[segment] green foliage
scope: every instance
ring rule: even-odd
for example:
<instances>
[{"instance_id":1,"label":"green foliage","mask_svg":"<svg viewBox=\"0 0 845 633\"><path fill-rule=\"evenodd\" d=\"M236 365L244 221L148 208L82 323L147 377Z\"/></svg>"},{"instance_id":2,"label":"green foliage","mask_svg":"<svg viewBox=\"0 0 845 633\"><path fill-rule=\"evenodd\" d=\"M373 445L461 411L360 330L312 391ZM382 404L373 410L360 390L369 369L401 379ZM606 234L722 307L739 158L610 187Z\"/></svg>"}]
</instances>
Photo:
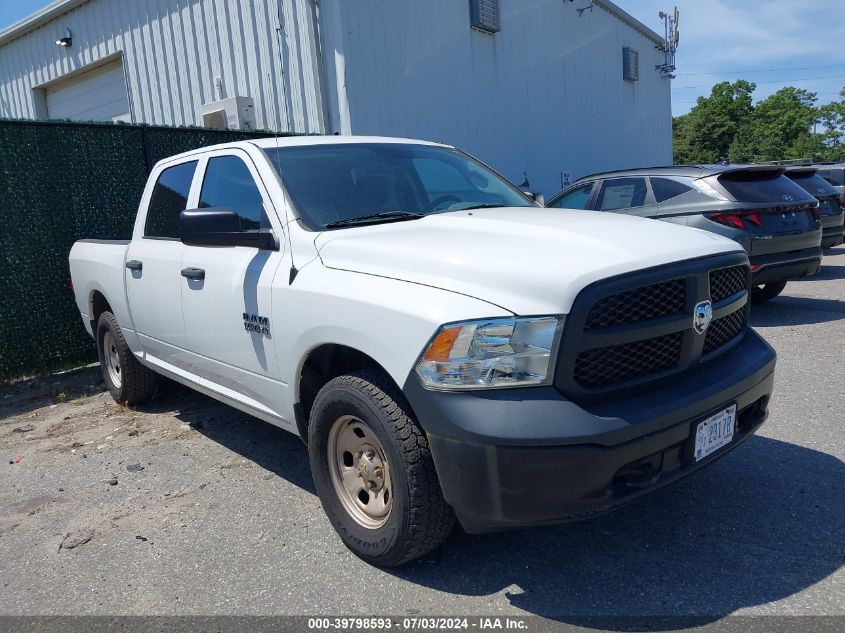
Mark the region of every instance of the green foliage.
<instances>
[{"instance_id":1,"label":"green foliage","mask_svg":"<svg viewBox=\"0 0 845 633\"><path fill-rule=\"evenodd\" d=\"M840 93L843 101L816 106L816 93L788 86L753 105L751 97L756 85L741 79L732 83L724 82L714 85L709 97L700 97L690 112L673 120L674 157L676 163L711 163L725 157L736 163L773 161L803 158L818 160L845 160L845 89Z\"/></svg>"},{"instance_id":2,"label":"green foliage","mask_svg":"<svg viewBox=\"0 0 845 633\"><path fill-rule=\"evenodd\" d=\"M69 283L68 254L73 242L81 238L126 239L130 238L138 203L151 166L164 157L208 145L269 135L265 133L250 133L189 128L169 128L125 125L15 121L0 121L0 315L0 380L41 372L95 359L95 347L83 328Z\"/></svg>"},{"instance_id":3,"label":"green foliage","mask_svg":"<svg viewBox=\"0 0 845 633\"><path fill-rule=\"evenodd\" d=\"M713 163L728 156L729 148L738 131L752 114L753 108L751 95L756 85L743 80L739 80L733 83L721 82L712 88L710 97L699 97L696 105L688 114L675 118L674 135L674 157L676 163L684 164Z\"/></svg>"}]
</instances>

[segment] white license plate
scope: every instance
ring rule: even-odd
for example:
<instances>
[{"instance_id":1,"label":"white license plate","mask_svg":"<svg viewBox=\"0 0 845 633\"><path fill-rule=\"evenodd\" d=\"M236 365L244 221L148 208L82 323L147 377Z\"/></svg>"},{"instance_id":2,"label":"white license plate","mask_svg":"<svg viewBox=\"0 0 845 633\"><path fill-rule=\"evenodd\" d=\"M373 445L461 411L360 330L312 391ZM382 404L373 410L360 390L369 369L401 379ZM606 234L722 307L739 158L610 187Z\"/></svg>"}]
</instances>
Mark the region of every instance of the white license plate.
<instances>
[{"instance_id":1,"label":"white license plate","mask_svg":"<svg viewBox=\"0 0 845 633\"><path fill-rule=\"evenodd\" d=\"M731 442L734 434L736 422L736 404L704 420L697 425L694 456L696 462L706 457Z\"/></svg>"}]
</instances>

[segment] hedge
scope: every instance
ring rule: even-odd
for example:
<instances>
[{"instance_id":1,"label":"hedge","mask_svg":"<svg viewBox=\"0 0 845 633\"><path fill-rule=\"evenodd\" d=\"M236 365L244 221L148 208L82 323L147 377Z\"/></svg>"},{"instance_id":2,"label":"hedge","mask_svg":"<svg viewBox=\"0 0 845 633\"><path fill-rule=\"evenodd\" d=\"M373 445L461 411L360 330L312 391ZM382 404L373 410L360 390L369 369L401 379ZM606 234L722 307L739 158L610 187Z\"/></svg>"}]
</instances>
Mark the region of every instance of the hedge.
<instances>
[{"instance_id":1,"label":"hedge","mask_svg":"<svg viewBox=\"0 0 845 633\"><path fill-rule=\"evenodd\" d=\"M95 346L83 328L69 282L68 254L74 241L83 238L108 239L130 238L138 203L150 169L161 158L207 145L270 135L265 133L110 124L0 120L0 381L88 362L96 358Z\"/></svg>"}]
</instances>

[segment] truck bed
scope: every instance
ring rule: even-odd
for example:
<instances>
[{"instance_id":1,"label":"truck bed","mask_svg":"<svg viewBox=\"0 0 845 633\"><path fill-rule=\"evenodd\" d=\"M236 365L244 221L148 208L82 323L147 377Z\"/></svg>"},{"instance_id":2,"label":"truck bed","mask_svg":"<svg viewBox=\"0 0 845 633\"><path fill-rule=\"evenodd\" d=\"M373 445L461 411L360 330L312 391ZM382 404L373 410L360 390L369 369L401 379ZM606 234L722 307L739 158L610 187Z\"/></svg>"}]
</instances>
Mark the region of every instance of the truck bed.
<instances>
[{"instance_id":1,"label":"truck bed","mask_svg":"<svg viewBox=\"0 0 845 633\"><path fill-rule=\"evenodd\" d=\"M131 329L128 307L125 299L124 284L125 256L130 240L104 240L84 239L75 242L70 252L69 258L71 277L76 303L89 334L93 336L93 330L91 320L91 297L97 292L108 298L113 312L121 325Z\"/></svg>"}]
</instances>

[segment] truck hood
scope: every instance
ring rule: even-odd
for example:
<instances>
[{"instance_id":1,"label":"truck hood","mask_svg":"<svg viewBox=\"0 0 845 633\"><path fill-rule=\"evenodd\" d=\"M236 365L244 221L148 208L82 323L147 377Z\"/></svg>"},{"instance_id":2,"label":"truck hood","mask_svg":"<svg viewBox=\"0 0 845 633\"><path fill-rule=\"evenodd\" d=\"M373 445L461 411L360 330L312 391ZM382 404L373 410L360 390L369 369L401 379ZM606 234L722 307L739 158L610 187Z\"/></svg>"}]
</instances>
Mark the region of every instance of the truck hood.
<instances>
[{"instance_id":1,"label":"truck hood","mask_svg":"<svg viewBox=\"0 0 845 633\"><path fill-rule=\"evenodd\" d=\"M608 277L688 259L743 250L737 243L712 233L659 221L601 212L534 208L498 208L436 214L420 219L373 226L361 226L321 233L314 242L322 262L327 267L397 279L464 294L493 304L520 315L560 314L568 313L577 294L589 284Z\"/></svg>"}]
</instances>

